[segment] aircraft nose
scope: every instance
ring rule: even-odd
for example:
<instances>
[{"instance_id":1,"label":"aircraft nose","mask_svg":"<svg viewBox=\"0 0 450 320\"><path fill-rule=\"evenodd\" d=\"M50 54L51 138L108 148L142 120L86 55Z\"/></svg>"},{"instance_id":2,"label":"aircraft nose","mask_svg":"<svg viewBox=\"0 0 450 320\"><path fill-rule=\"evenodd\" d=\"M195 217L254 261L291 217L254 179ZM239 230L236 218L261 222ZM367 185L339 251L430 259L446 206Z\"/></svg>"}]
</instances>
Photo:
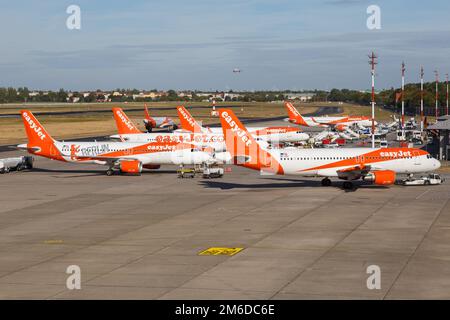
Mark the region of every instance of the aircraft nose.
<instances>
[{"instance_id":1,"label":"aircraft nose","mask_svg":"<svg viewBox=\"0 0 450 320\"><path fill-rule=\"evenodd\" d=\"M434 160L434 164L433 165L435 169L439 169L441 166L441 164L439 160L435 159L432 160Z\"/></svg>"}]
</instances>

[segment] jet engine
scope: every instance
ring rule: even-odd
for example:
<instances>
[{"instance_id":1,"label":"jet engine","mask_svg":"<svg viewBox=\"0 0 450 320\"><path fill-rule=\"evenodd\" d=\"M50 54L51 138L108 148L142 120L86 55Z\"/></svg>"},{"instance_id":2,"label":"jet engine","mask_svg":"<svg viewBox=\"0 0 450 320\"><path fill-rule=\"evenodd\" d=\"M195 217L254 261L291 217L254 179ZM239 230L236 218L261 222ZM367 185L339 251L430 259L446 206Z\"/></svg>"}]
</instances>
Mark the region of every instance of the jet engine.
<instances>
[{"instance_id":1,"label":"jet engine","mask_svg":"<svg viewBox=\"0 0 450 320\"><path fill-rule=\"evenodd\" d=\"M395 183L396 178L396 174L394 171L388 170L382 170L378 171L374 171L369 173L363 177L363 180L368 182L372 182L377 185L390 185Z\"/></svg>"},{"instance_id":2,"label":"jet engine","mask_svg":"<svg viewBox=\"0 0 450 320\"><path fill-rule=\"evenodd\" d=\"M143 120L144 124L145 128L146 128L147 132L152 132L153 128L154 128L156 127L156 123L153 119L153 121L147 120L149 119L145 119Z\"/></svg>"},{"instance_id":3,"label":"jet engine","mask_svg":"<svg viewBox=\"0 0 450 320\"><path fill-rule=\"evenodd\" d=\"M143 167L141 162L137 160L122 160L119 165L120 172L130 174L140 175L141 172Z\"/></svg>"}]
</instances>

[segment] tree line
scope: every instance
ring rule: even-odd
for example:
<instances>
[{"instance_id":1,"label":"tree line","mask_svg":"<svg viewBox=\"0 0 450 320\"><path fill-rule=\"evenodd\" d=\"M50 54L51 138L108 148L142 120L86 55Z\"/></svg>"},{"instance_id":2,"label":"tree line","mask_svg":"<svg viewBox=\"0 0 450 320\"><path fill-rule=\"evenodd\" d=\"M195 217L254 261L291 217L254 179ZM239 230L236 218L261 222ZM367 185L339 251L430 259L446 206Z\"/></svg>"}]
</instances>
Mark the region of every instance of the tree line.
<instances>
[{"instance_id":1,"label":"tree line","mask_svg":"<svg viewBox=\"0 0 450 320\"><path fill-rule=\"evenodd\" d=\"M118 89L109 92L108 100L102 90L91 91L88 95L81 92L75 91L67 91L63 89L56 91L31 91L26 87L15 88L10 87L6 88L0 88L0 103L58 102L94 102L101 101L124 102L139 101L143 102L162 101L201 101L207 99L204 95L200 95L200 91L189 91L190 95L186 95L181 96L174 90L167 90L164 95L153 99L148 97L144 98L138 97L134 100L132 95L138 95L141 91L137 89ZM327 101L338 102L343 102L364 105L370 105L371 101L371 92L346 89L333 89L329 91L319 90L307 91L313 95L312 102L323 102ZM262 102L279 101L283 101L292 93L300 93L288 90L278 91L234 92L229 90L230 95L225 95L224 101ZM392 88L376 92L376 105L395 111L400 111L401 101L400 88ZM420 109L420 99L421 95L419 83L406 84L403 98L405 102L405 109L407 114L418 114ZM428 82L424 84L424 104L425 114L434 115L435 97L435 82ZM445 111L446 101L446 87L444 83L439 83L439 97L440 115ZM156 88L149 92L159 92ZM111 92L117 92L119 95L112 95ZM215 94L221 94L217 90ZM239 95L231 95L235 93Z\"/></svg>"},{"instance_id":2,"label":"tree line","mask_svg":"<svg viewBox=\"0 0 450 320\"><path fill-rule=\"evenodd\" d=\"M44 102L66 102L68 97L67 93L63 88L56 92L50 91L38 91L36 95L29 95L31 94L30 90L26 87L21 87L17 89L10 87L6 88L0 88L0 103L9 103Z\"/></svg>"},{"instance_id":3,"label":"tree line","mask_svg":"<svg viewBox=\"0 0 450 320\"><path fill-rule=\"evenodd\" d=\"M355 90L343 89L332 89L326 97L325 99L329 101L340 101L350 103L365 105L371 105L371 92L364 92ZM401 88L389 88L376 93L375 97L375 101L378 106L397 112L401 111L401 101L402 99ZM403 96L405 104L405 113L410 115L419 114L421 97L420 83L405 84ZM435 115L435 95L436 93L435 82L428 82L424 84L423 96L424 106L424 113L427 115ZM446 87L445 83L440 83L438 86L439 100L438 98L439 114L444 114L446 107Z\"/></svg>"}]
</instances>

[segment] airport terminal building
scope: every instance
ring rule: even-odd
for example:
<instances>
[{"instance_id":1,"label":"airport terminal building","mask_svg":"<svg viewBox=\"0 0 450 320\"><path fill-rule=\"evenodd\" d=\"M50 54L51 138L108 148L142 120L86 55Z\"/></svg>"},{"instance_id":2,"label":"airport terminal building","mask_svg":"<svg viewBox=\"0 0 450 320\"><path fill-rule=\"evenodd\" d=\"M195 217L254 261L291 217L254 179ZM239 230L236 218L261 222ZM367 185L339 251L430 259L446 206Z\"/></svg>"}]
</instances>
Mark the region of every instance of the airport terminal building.
<instances>
[{"instance_id":1,"label":"airport terminal building","mask_svg":"<svg viewBox=\"0 0 450 320\"><path fill-rule=\"evenodd\" d=\"M436 157L440 160L448 160L450 157L450 116L443 116L439 117L437 122L429 126L428 126L427 130L432 134L433 140L433 145L436 146Z\"/></svg>"}]
</instances>

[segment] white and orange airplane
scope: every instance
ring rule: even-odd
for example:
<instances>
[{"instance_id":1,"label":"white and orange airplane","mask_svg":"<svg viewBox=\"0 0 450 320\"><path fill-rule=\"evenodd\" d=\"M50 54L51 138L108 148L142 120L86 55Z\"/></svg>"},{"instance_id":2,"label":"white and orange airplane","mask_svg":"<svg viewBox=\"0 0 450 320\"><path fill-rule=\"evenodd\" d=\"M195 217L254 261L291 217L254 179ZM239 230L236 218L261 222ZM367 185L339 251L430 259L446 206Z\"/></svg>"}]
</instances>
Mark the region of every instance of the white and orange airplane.
<instances>
[{"instance_id":1,"label":"white and orange airplane","mask_svg":"<svg viewBox=\"0 0 450 320\"><path fill-rule=\"evenodd\" d=\"M249 131L252 136L267 142L278 142L282 143L291 142L297 142L306 141L310 138L308 134L303 132L298 128L294 127L278 126L272 127L248 127ZM222 130L220 127L216 128L205 128L200 125L184 106L177 106L178 114L183 132L184 131L195 133L209 133L222 134Z\"/></svg>"},{"instance_id":2,"label":"white and orange airplane","mask_svg":"<svg viewBox=\"0 0 450 320\"><path fill-rule=\"evenodd\" d=\"M143 168L152 169L157 169L163 164L189 165L196 164L203 164L211 160L211 155L202 151L198 151L194 145L186 143L170 141L142 143L101 141L88 142L84 141L58 141L52 138L30 111L22 109L21 113L29 143L18 145L18 148L26 150L31 154L65 162L88 163L102 164L108 166L107 175L111 175L116 171L123 173L140 174Z\"/></svg>"},{"instance_id":3,"label":"white and orange airplane","mask_svg":"<svg viewBox=\"0 0 450 320\"><path fill-rule=\"evenodd\" d=\"M322 186L328 186L332 184L330 178L337 178L345 180L343 187L348 190L354 188L352 181L360 179L379 185L389 185L395 182L397 174L407 174L432 171L440 168L440 162L431 157L429 153L419 149L407 148L351 148L329 149L296 149L298 148L264 150L242 124L231 109L220 109L219 114L227 148L233 163L238 165L270 174L293 175L323 177Z\"/></svg>"},{"instance_id":4,"label":"white and orange airplane","mask_svg":"<svg viewBox=\"0 0 450 320\"><path fill-rule=\"evenodd\" d=\"M284 105L287 111L289 118L289 122L300 125L308 127L333 127L340 131L344 131L348 128L353 125L357 125L364 128L367 127L371 127L372 123L371 118L364 116L346 116L328 117L330 116L322 117L306 117L301 115L291 102L285 101Z\"/></svg>"},{"instance_id":5,"label":"white and orange airplane","mask_svg":"<svg viewBox=\"0 0 450 320\"><path fill-rule=\"evenodd\" d=\"M155 128L159 128L163 129L176 130L178 127L170 117L151 117L146 104L144 104L144 111L145 117L143 121L146 128L148 132L153 132L151 131Z\"/></svg>"},{"instance_id":6,"label":"white and orange airplane","mask_svg":"<svg viewBox=\"0 0 450 320\"><path fill-rule=\"evenodd\" d=\"M112 110L119 134L110 136L113 139L120 139L121 141L138 142L173 141L189 143L194 144L200 148L207 149L217 152L226 152L226 146L224 142L224 136L220 127L220 132L206 132L195 129L198 124L194 119L192 130L189 131L179 130L169 133L162 132L146 133L142 133L133 123L123 111L121 108L113 108ZM263 134L261 128L261 132L254 134L255 137L267 146L268 142L279 142L275 139L280 139L280 142L299 142L310 137L303 132L296 134L292 133L288 135L282 135L278 132L272 134L270 130ZM215 156L221 157L221 155L217 154Z\"/></svg>"},{"instance_id":7,"label":"white and orange airplane","mask_svg":"<svg viewBox=\"0 0 450 320\"><path fill-rule=\"evenodd\" d=\"M174 132L149 132L145 133L141 132L129 118L121 108L114 107L116 108L112 108L113 115L117 126L118 134L109 137L113 139L120 139L121 141L134 142L181 142L195 144L198 148L209 149L215 152L224 152L226 148L224 141L223 134L201 133L192 133L178 130Z\"/></svg>"}]
</instances>

